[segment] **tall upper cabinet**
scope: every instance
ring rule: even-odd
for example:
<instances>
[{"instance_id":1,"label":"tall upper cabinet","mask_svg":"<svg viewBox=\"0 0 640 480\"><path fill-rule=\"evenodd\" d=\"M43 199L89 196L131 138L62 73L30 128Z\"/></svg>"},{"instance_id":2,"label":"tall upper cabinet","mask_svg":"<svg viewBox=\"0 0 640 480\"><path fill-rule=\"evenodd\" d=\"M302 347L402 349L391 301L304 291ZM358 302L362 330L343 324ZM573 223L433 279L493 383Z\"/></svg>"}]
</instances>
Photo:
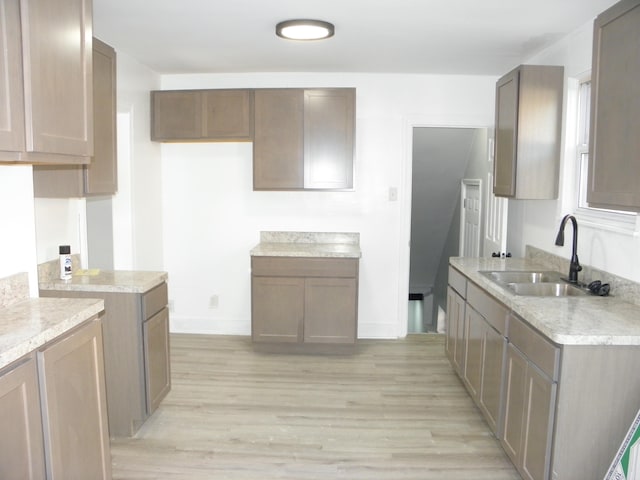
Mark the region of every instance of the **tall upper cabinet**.
<instances>
[{"instance_id":1,"label":"tall upper cabinet","mask_svg":"<svg viewBox=\"0 0 640 480\"><path fill-rule=\"evenodd\" d=\"M623 0L602 13L595 19L593 49L589 173L587 199L592 206L616 209L640 211L640 132L637 128L640 124L640 46L640 0Z\"/></svg>"},{"instance_id":2,"label":"tall upper cabinet","mask_svg":"<svg viewBox=\"0 0 640 480\"><path fill-rule=\"evenodd\" d=\"M557 66L521 65L499 79L496 85L496 107L494 181L493 190L495 195L519 199L557 199L558 191L564 76L564 67Z\"/></svg>"},{"instance_id":3,"label":"tall upper cabinet","mask_svg":"<svg viewBox=\"0 0 640 480\"><path fill-rule=\"evenodd\" d=\"M93 150L92 111L92 0L3 0L0 6L0 23L5 34L0 40L0 78L0 108L9 114L0 120L0 161L34 163L88 163Z\"/></svg>"}]
</instances>

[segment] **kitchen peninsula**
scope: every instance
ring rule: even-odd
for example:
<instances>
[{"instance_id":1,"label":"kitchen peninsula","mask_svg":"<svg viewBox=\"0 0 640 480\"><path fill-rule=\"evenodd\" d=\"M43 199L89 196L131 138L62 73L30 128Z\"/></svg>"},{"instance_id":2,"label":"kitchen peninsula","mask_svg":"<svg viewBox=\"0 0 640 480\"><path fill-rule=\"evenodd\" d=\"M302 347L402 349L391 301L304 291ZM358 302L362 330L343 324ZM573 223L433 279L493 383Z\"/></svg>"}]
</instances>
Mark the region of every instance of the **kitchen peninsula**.
<instances>
[{"instance_id":1,"label":"kitchen peninsula","mask_svg":"<svg viewBox=\"0 0 640 480\"><path fill-rule=\"evenodd\" d=\"M612 297L589 296L537 297L518 295L488 278L482 271L551 271L568 272L568 261L528 246L526 259L451 258L449 271L447 353L455 369L507 453L523 477L542 480L567 478L602 479L639 408L640 382L636 372L640 359L640 308L637 302L638 286L632 282L585 267L581 281L600 279L612 283Z\"/></svg>"},{"instance_id":2,"label":"kitchen peninsula","mask_svg":"<svg viewBox=\"0 0 640 480\"><path fill-rule=\"evenodd\" d=\"M109 429L111 437L132 436L155 410L171 388L169 347L169 325L167 273L163 272L90 270L76 271L71 280L61 280L56 276L57 260L39 265L39 288L41 297L101 298L104 302L105 312L102 319L103 323L105 370L107 389L107 402L109 409Z\"/></svg>"},{"instance_id":3,"label":"kitchen peninsula","mask_svg":"<svg viewBox=\"0 0 640 480\"><path fill-rule=\"evenodd\" d=\"M301 353L341 353L353 351L357 336L358 274L360 253L359 233L290 232L261 232L260 244L251 250L252 280L252 338L255 346L260 349Z\"/></svg>"}]
</instances>

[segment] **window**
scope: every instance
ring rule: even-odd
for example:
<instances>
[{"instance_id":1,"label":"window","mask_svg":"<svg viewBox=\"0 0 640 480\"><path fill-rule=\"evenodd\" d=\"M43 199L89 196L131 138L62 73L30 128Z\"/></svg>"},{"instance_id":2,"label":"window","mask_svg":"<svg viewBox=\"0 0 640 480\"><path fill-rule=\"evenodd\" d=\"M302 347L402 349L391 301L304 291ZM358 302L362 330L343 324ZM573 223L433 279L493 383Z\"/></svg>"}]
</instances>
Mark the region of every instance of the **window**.
<instances>
[{"instance_id":1,"label":"window","mask_svg":"<svg viewBox=\"0 0 640 480\"><path fill-rule=\"evenodd\" d=\"M590 207L587 201L589 146L590 109L591 91L591 79L585 79L579 82L578 95L577 132L577 144L576 148L577 156L577 186L576 190L577 196L575 215L580 219L582 223L593 227L630 234L638 234L637 217L636 212L631 212Z\"/></svg>"}]
</instances>

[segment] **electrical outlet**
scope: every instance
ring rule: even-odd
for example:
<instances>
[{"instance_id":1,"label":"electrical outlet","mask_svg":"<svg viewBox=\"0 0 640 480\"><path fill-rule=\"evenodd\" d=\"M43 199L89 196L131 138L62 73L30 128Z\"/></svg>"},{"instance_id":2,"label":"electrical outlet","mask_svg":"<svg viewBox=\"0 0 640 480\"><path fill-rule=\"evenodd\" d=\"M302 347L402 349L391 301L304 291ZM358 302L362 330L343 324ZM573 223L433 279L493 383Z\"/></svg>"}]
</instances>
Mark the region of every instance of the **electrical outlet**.
<instances>
[{"instance_id":1,"label":"electrical outlet","mask_svg":"<svg viewBox=\"0 0 640 480\"><path fill-rule=\"evenodd\" d=\"M174 312L174 300L170 299L168 302L168 307L170 312Z\"/></svg>"},{"instance_id":2,"label":"electrical outlet","mask_svg":"<svg viewBox=\"0 0 640 480\"><path fill-rule=\"evenodd\" d=\"M219 304L219 299L218 295L213 295L210 297L209 306L210 309L217 308Z\"/></svg>"},{"instance_id":3,"label":"electrical outlet","mask_svg":"<svg viewBox=\"0 0 640 480\"><path fill-rule=\"evenodd\" d=\"M388 200L391 201L397 201L398 199L398 191L397 187L389 187L388 196Z\"/></svg>"}]
</instances>

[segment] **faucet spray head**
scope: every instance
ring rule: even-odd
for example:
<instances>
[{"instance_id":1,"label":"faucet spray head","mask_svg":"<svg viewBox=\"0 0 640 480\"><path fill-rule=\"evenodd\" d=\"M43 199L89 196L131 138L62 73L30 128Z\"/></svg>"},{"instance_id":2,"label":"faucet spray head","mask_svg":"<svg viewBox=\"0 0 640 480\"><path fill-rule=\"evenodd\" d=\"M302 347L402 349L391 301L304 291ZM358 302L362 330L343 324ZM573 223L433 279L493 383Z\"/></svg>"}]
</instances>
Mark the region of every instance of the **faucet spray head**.
<instances>
[{"instance_id":1,"label":"faucet spray head","mask_svg":"<svg viewBox=\"0 0 640 480\"><path fill-rule=\"evenodd\" d=\"M560 231L559 231L555 240L555 245L558 246L563 246L564 244L564 226L563 224L560 228Z\"/></svg>"}]
</instances>

